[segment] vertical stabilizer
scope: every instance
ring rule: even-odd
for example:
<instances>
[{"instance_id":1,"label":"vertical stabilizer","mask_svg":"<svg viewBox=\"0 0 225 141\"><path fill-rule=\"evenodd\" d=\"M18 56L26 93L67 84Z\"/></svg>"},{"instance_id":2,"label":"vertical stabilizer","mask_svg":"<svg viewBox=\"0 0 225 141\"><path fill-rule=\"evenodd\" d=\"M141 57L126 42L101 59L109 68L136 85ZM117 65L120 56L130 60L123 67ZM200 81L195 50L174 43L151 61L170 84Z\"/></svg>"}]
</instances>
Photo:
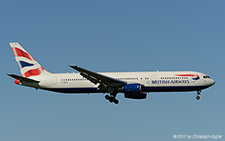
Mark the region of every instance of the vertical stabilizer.
<instances>
[{"instance_id":1,"label":"vertical stabilizer","mask_svg":"<svg viewBox=\"0 0 225 141\"><path fill-rule=\"evenodd\" d=\"M42 74L49 74L33 57L18 43L16 42L12 42L14 43L9 43L10 45L16 60L20 69L20 71L23 77L38 76Z\"/></svg>"}]
</instances>

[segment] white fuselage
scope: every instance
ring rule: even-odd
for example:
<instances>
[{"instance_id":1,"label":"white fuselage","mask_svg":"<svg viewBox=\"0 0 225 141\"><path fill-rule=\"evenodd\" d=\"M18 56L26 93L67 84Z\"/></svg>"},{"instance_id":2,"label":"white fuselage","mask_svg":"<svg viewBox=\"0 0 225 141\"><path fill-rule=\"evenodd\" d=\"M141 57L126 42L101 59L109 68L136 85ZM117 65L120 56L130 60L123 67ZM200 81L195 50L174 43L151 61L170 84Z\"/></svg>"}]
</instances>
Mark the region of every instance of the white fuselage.
<instances>
[{"instance_id":1,"label":"white fuselage","mask_svg":"<svg viewBox=\"0 0 225 141\"><path fill-rule=\"evenodd\" d=\"M118 72L98 73L100 74L126 82L127 84L138 83L143 85L142 90L144 92L159 92L168 91L166 92L173 91L199 91L208 87L212 86L215 82L205 74L199 72L189 71L171 71L169 72ZM67 93L94 93L103 92L98 90L99 84L95 85L85 78L78 73L61 73L57 74L49 74L47 75L33 76L29 78L40 81L39 85L35 87L37 88L58 92ZM21 85L26 85L25 83Z\"/></svg>"}]
</instances>

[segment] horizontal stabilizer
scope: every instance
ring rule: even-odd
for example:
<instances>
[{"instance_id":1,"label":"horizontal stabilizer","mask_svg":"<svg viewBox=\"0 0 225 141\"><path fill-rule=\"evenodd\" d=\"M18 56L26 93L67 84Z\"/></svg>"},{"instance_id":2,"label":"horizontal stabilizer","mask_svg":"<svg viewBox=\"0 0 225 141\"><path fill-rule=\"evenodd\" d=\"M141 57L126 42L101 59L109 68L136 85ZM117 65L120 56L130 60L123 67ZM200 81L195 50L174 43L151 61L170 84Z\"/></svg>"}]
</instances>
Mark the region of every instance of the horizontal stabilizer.
<instances>
[{"instance_id":1,"label":"horizontal stabilizer","mask_svg":"<svg viewBox=\"0 0 225 141\"><path fill-rule=\"evenodd\" d=\"M16 79L23 81L34 83L38 83L41 81L38 81L28 78L16 75L12 74L6 74L9 76Z\"/></svg>"}]
</instances>

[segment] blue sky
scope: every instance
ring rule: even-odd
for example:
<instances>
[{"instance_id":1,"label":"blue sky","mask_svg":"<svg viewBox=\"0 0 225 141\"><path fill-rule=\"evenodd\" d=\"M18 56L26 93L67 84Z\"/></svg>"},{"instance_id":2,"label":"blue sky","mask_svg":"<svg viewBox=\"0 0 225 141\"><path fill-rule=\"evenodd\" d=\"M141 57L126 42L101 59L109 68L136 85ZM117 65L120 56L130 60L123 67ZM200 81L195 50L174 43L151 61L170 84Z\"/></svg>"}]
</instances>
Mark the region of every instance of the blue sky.
<instances>
[{"instance_id":1,"label":"blue sky","mask_svg":"<svg viewBox=\"0 0 225 141\"><path fill-rule=\"evenodd\" d=\"M83 141L96 140L101 141L126 140L133 141L140 140L144 141L155 140L173 140L173 135L183 134L190 135L221 135L225 136L225 111L224 77L225 27L225 18L224 1L193 0L185 1L176 0L170 1L137 1L133 0L125 1L89 1L42 1L9 0L0 3L0 45L2 49L1 64L0 124L0 139L6 141L31 141L50 140L59 141L63 140L72 141L76 140ZM17 86L13 83L14 81L5 74L10 73L20 74L8 42L17 41L46 69L51 72L74 72L68 65L74 64L97 72L154 71L193 70L208 74L216 81L216 85L202 92L200 101L195 100L196 92L158 93L149 93L147 100L135 100L125 99L122 94L118 94L119 105L111 104L104 99L104 95L100 94L87 95L87 94L66 95Z\"/></svg>"}]
</instances>

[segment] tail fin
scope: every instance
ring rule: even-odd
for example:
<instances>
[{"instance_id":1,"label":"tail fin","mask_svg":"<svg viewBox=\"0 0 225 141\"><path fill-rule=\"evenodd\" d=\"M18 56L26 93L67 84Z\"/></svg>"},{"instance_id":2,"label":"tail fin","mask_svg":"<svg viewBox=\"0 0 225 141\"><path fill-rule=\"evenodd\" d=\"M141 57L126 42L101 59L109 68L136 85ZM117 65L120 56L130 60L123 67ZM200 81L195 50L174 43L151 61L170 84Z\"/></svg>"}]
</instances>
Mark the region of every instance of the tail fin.
<instances>
[{"instance_id":1,"label":"tail fin","mask_svg":"<svg viewBox=\"0 0 225 141\"><path fill-rule=\"evenodd\" d=\"M47 74L48 72L33 58L19 43L15 42L13 43L9 43L10 45L16 60L20 69L20 71L23 77L38 76L42 74Z\"/></svg>"}]
</instances>

